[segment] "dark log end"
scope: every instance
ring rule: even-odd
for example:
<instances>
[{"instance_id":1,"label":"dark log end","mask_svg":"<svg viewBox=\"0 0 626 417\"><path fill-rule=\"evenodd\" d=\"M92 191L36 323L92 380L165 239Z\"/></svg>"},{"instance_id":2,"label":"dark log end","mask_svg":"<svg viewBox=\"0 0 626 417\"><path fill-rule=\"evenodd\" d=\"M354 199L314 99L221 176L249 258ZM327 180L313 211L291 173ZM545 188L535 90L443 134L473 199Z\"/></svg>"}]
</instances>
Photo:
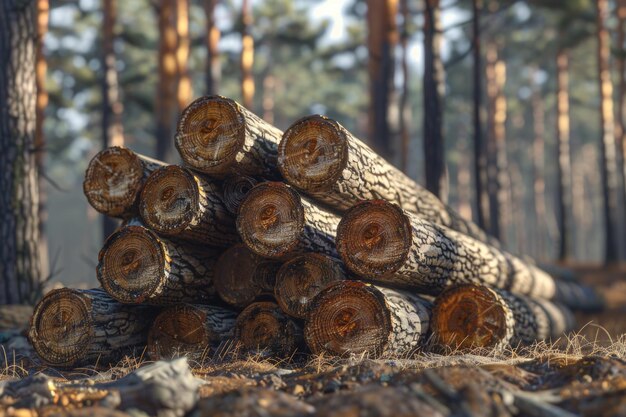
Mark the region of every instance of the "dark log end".
<instances>
[{"instance_id":1,"label":"dark log end","mask_svg":"<svg viewBox=\"0 0 626 417\"><path fill-rule=\"evenodd\" d=\"M512 334L512 313L506 304L498 294L488 287L470 284L465 284L447 290L437 297L433 310L432 321L434 338L436 342L454 349L487 348L500 346L508 342Z\"/></svg>"},{"instance_id":2,"label":"dark log end","mask_svg":"<svg viewBox=\"0 0 626 417\"><path fill-rule=\"evenodd\" d=\"M245 139L246 122L239 105L233 100L219 96L200 97L190 104L183 112L178 122L175 140L175 145L183 161L192 168L208 174L217 174L221 175L227 173L234 162L237 154L244 145Z\"/></svg>"},{"instance_id":3,"label":"dark log end","mask_svg":"<svg viewBox=\"0 0 626 417\"><path fill-rule=\"evenodd\" d=\"M199 187L194 175L186 169L176 166L167 166L154 171L148 178L141 193L140 206L140 213L146 225L157 232L166 235L176 235L185 229L195 218L198 207L198 199Z\"/></svg>"},{"instance_id":4,"label":"dark log end","mask_svg":"<svg viewBox=\"0 0 626 417\"><path fill-rule=\"evenodd\" d=\"M120 147L111 147L101 151L93 157L88 166L83 184L83 191L90 205L99 212L114 217L124 217L135 204L142 185L144 174L144 169L142 161L135 153L128 149Z\"/></svg>"},{"instance_id":5,"label":"dark log end","mask_svg":"<svg viewBox=\"0 0 626 417\"><path fill-rule=\"evenodd\" d=\"M275 296L283 311L294 317L306 319L310 310L312 302L316 295L331 283L345 278L342 268L335 260L325 255L314 253L309 253L294 258L287 262L279 269L276 279Z\"/></svg>"},{"instance_id":6,"label":"dark log end","mask_svg":"<svg viewBox=\"0 0 626 417\"><path fill-rule=\"evenodd\" d=\"M287 356L294 352L299 345L301 333L297 325L286 315L282 312L277 304L272 302L255 302L242 311L237 319L235 327L235 337L241 344L244 350L250 352L264 353L282 356Z\"/></svg>"},{"instance_id":7,"label":"dark log end","mask_svg":"<svg viewBox=\"0 0 626 417\"><path fill-rule=\"evenodd\" d=\"M313 353L327 352L333 355L360 354L364 353L377 356L382 353L391 333L391 321L390 314L383 296L372 286L361 282L351 281L343 281L331 285L321 292L314 300L305 329L305 340Z\"/></svg>"},{"instance_id":8,"label":"dark log end","mask_svg":"<svg viewBox=\"0 0 626 417\"><path fill-rule=\"evenodd\" d=\"M93 336L94 329L91 317L91 302L89 298L82 295L77 291L66 287L49 292L36 306L31 321L29 338L35 350L44 362L54 366L65 367L71 366L82 358L83 354L88 347Z\"/></svg>"},{"instance_id":9,"label":"dark log end","mask_svg":"<svg viewBox=\"0 0 626 417\"><path fill-rule=\"evenodd\" d=\"M227 303L239 307L245 307L254 301L262 293L262 288L259 286L255 277L260 266L265 260L251 251L244 244L238 244L225 251L219 258L216 264L214 282L215 288L219 296Z\"/></svg>"},{"instance_id":10,"label":"dark log end","mask_svg":"<svg viewBox=\"0 0 626 417\"><path fill-rule=\"evenodd\" d=\"M228 211L232 214L237 215L239 207L248 194L251 189L257 184L257 180L251 177L242 175L235 174L227 177L223 183L223 191L224 203Z\"/></svg>"},{"instance_id":11,"label":"dark log end","mask_svg":"<svg viewBox=\"0 0 626 417\"><path fill-rule=\"evenodd\" d=\"M140 226L127 226L114 233L106 242L99 254L99 263L97 269L98 279L104 289L113 297L123 303L140 303L145 301L155 292L162 280L165 268L165 253L162 245L157 236L149 230Z\"/></svg>"},{"instance_id":12,"label":"dark log end","mask_svg":"<svg viewBox=\"0 0 626 417\"><path fill-rule=\"evenodd\" d=\"M249 249L262 256L270 258L280 258L296 248L304 229L304 210L299 195L285 184L276 182L265 182L254 187L240 206L239 213L237 217L237 229L243 241Z\"/></svg>"},{"instance_id":13,"label":"dark log end","mask_svg":"<svg viewBox=\"0 0 626 417\"><path fill-rule=\"evenodd\" d=\"M342 127L332 120L323 116L313 115L302 119L290 126L283 136L278 148L279 162L279 169L283 177L291 184L299 189L311 192L320 191L327 189L340 179L342 172L346 165L348 156L348 148L346 134Z\"/></svg>"},{"instance_id":14,"label":"dark log end","mask_svg":"<svg viewBox=\"0 0 626 417\"><path fill-rule=\"evenodd\" d=\"M158 315L151 328L148 337L147 352L152 360L171 358L175 356L193 354L203 354L208 350L215 336L211 333L206 325L207 317L205 311L190 305L180 305L164 310Z\"/></svg>"},{"instance_id":15,"label":"dark log end","mask_svg":"<svg viewBox=\"0 0 626 417\"><path fill-rule=\"evenodd\" d=\"M399 207L395 205L382 200L374 200L360 203L348 210L344 215L338 226L337 233L337 249L346 266L356 273L364 277L372 277L395 272L404 264L408 256L412 243L412 233L411 222Z\"/></svg>"}]
</instances>

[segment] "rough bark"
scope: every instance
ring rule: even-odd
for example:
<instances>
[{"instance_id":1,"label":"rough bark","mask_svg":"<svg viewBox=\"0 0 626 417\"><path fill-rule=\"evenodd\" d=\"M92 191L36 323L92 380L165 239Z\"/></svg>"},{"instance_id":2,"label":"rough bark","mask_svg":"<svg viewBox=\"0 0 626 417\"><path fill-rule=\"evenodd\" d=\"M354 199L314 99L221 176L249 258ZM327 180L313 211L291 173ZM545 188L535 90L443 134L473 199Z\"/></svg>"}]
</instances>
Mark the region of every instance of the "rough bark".
<instances>
[{"instance_id":1,"label":"rough bark","mask_svg":"<svg viewBox=\"0 0 626 417\"><path fill-rule=\"evenodd\" d=\"M356 281L343 281L330 285L316 297L305 327L305 340L313 353L327 353L332 355L363 354L374 356L394 355L394 357L415 353L421 346L429 329L431 306L429 302L417 296L407 293Z\"/></svg>"},{"instance_id":2,"label":"rough bark","mask_svg":"<svg viewBox=\"0 0 626 417\"><path fill-rule=\"evenodd\" d=\"M255 178L243 175L234 174L225 178L223 184L223 188L224 202L229 212L234 215L238 214L239 207L249 192L258 182Z\"/></svg>"},{"instance_id":3,"label":"rough bark","mask_svg":"<svg viewBox=\"0 0 626 417\"><path fill-rule=\"evenodd\" d=\"M178 166L166 166L155 171L148 177L140 196L139 211L144 222L149 228L162 235L187 241L221 247L227 247L235 243L239 240L235 229L234 218L228 211L224 203L221 185L217 183Z\"/></svg>"},{"instance_id":4,"label":"rough bark","mask_svg":"<svg viewBox=\"0 0 626 417\"><path fill-rule=\"evenodd\" d=\"M436 295L448 287L464 283L482 284L535 298L556 299L573 308L580 308L581 299L569 299L567 295L557 290L556 280L540 269L508 253L453 230L434 224L409 213L404 212L397 206L382 200L359 203L344 215L337 229L337 249L346 266L359 276L381 283L415 289L423 293ZM581 288L587 288L580 284L576 284Z\"/></svg>"},{"instance_id":5,"label":"rough bark","mask_svg":"<svg viewBox=\"0 0 626 417\"><path fill-rule=\"evenodd\" d=\"M36 306L30 325L29 338L35 350L42 360L49 365L57 367L75 367L83 365L101 365L114 364L127 354L140 354L146 341L148 330L156 312L153 308L146 306L132 306L119 303L100 289L82 290L64 288L49 292Z\"/></svg>"},{"instance_id":6,"label":"rough bark","mask_svg":"<svg viewBox=\"0 0 626 417\"><path fill-rule=\"evenodd\" d=\"M332 283L346 279L347 274L341 263L337 260L328 256L315 253L308 253L296 257L288 261L281 266L276 276L276 283L274 293L275 298L283 311L293 317L303 319L308 317L314 298L325 288Z\"/></svg>"},{"instance_id":7,"label":"rough bark","mask_svg":"<svg viewBox=\"0 0 626 417\"><path fill-rule=\"evenodd\" d=\"M235 329L235 338L241 345L244 350L264 356L288 357L302 346L302 330L299 325L288 316L282 312L277 304L272 302L255 302L242 311L237 318Z\"/></svg>"},{"instance_id":8,"label":"rough bark","mask_svg":"<svg viewBox=\"0 0 626 417\"><path fill-rule=\"evenodd\" d=\"M317 252L336 257L335 240L336 230L340 219L337 215L318 207L308 200L302 197L290 187L282 183L276 182L265 182L257 185L250 191L246 199L241 204L237 218L237 229L242 240L249 249L260 256L277 259L284 259L297 254L307 252Z\"/></svg>"},{"instance_id":9,"label":"rough bark","mask_svg":"<svg viewBox=\"0 0 626 417\"><path fill-rule=\"evenodd\" d=\"M176 94L178 109L177 113L179 113L191 102L193 95L193 90L188 68L188 64L190 52L190 40L189 27L190 23L189 14L190 3L189 0L176 0L176 20L177 46L175 51L178 81L177 79L177 89Z\"/></svg>"},{"instance_id":10,"label":"rough bark","mask_svg":"<svg viewBox=\"0 0 626 417\"><path fill-rule=\"evenodd\" d=\"M570 143L569 133L570 129L569 110L569 67L567 51L560 49L557 55L557 142L558 163L557 166L558 188L556 203L557 203L557 219L560 239L559 240L559 247L558 258L563 261L570 256L570 232L569 228L571 204L572 204L571 183Z\"/></svg>"},{"instance_id":11,"label":"rough bark","mask_svg":"<svg viewBox=\"0 0 626 417\"><path fill-rule=\"evenodd\" d=\"M472 222L462 218L451 208L380 157L362 142L353 136L337 122L322 116L309 116L294 123L285 133L278 149L279 169L285 180L297 189L313 197L317 200L340 212L345 211L360 201L381 198L400 205L404 209L435 223L446 226L497 246L498 242L489 236Z\"/></svg>"},{"instance_id":12,"label":"rough bark","mask_svg":"<svg viewBox=\"0 0 626 417\"><path fill-rule=\"evenodd\" d=\"M206 96L195 100L183 112L179 120L175 140L177 149L184 163L193 169L214 176L222 177L233 173L269 179L278 179L277 158L277 148L283 133L231 99L219 96Z\"/></svg>"},{"instance_id":13,"label":"rough bark","mask_svg":"<svg viewBox=\"0 0 626 417\"><path fill-rule=\"evenodd\" d=\"M266 259L252 252L244 244L238 244L225 251L217 260L214 281L216 291L222 300L235 307L244 308L262 296L274 293L277 272L280 266L278 262Z\"/></svg>"},{"instance_id":14,"label":"rough bark","mask_svg":"<svg viewBox=\"0 0 626 417\"><path fill-rule=\"evenodd\" d=\"M38 202L38 174L36 154L33 150L35 143L36 113L36 84L35 63L37 32L35 22L37 7L36 1L1 1L0 8L0 170L0 188L2 192L0 199L0 234L2 241L0 252L0 304L14 304L34 302L40 294L43 279L40 262Z\"/></svg>"},{"instance_id":15,"label":"rough bark","mask_svg":"<svg viewBox=\"0 0 626 417\"><path fill-rule=\"evenodd\" d=\"M206 77L206 95L213 95L217 94L220 88L221 76L221 64L218 46L221 35L220 31L215 22L215 8L219 0L204 0L204 9L206 17L207 27L206 41L207 53L207 60L205 73Z\"/></svg>"},{"instance_id":16,"label":"rough bark","mask_svg":"<svg viewBox=\"0 0 626 417\"><path fill-rule=\"evenodd\" d=\"M214 268L218 253L214 248L191 246L158 237L155 233L141 226L125 226L109 237L99 254L99 262L97 268L97 277L103 288L118 301L126 303L171 304L183 302L205 303L215 301L213 282Z\"/></svg>"},{"instance_id":17,"label":"rough bark","mask_svg":"<svg viewBox=\"0 0 626 417\"><path fill-rule=\"evenodd\" d=\"M367 5L368 46L369 100L369 138L373 148L382 156L387 159L392 158L392 144L388 116L388 110L390 106L393 87L394 66L393 53L398 37L396 22L397 8L397 0L368 0Z\"/></svg>"},{"instance_id":18,"label":"rough bark","mask_svg":"<svg viewBox=\"0 0 626 417\"><path fill-rule=\"evenodd\" d=\"M240 60L241 78L242 100L245 107L252 109L255 90L254 78L252 71L254 59L254 40L250 33L250 28L252 24L252 19L251 6L249 0L243 0L241 18L241 36L242 46Z\"/></svg>"},{"instance_id":19,"label":"rough bark","mask_svg":"<svg viewBox=\"0 0 626 417\"><path fill-rule=\"evenodd\" d=\"M618 199L618 178L616 158L616 150L614 130L613 99L613 88L609 66L610 49L609 44L609 34L605 26L605 21L608 16L608 0L596 0L597 12L597 58L598 64L600 100L600 123L602 135L600 143L601 157L601 180L603 196L603 203L605 242L605 259L606 263L618 261L620 245L618 235L619 226Z\"/></svg>"},{"instance_id":20,"label":"rough bark","mask_svg":"<svg viewBox=\"0 0 626 417\"><path fill-rule=\"evenodd\" d=\"M178 356L185 356L200 360L209 356L219 344L232 338L234 326L237 315L234 311L219 306L199 305L177 305L164 310L156 317L148 335L147 352L152 360L168 359Z\"/></svg>"},{"instance_id":21,"label":"rough bark","mask_svg":"<svg viewBox=\"0 0 626 417\"><path fill-rule=\"evenodd\" d=\"M157 169L165 165L164 163L135 153L129 149L117 146L104 149L94 156L87 167L83 184L83 191L90 205L99 212L108 216L128 219L138 215L138 204L140 192L148 176Z\"/></svg>"}]
</instances>

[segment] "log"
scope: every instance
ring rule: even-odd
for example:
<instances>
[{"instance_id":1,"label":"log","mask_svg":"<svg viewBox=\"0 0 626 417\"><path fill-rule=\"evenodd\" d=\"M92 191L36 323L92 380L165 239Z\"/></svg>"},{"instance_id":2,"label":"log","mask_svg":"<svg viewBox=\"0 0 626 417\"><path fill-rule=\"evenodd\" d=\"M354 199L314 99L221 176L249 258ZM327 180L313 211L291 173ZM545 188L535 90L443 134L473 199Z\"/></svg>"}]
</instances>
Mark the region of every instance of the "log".
<instances>
[{"instance_id":1,"label":"log","mask_svg":"<svg viewBox=\"0 0 626 417\"><path fill-rule=\"evenodd\" d=\"M191 168L212 176L223 177L231 173L235 173L268 179L278 179L278 170L276 165L278 144L282 136L282 132L266 122L233 100L219 96L206 96L197 99L184 110L178 122L175 140L176 148L185 164Z\"/></svg>"},{"instance_id":2,"label":"log","mask_svg":"<svg viewBox=\"0 0 626 417\"><path fill-rule=\"evenodd\" d=\"M302 329L296 322L280 310L279 306L273 302L263 301L251 304L238 315L235 327L235 338L241 345L244 351L264 356L290 357L302 344Z\"/></svg>"},{"instance_id":3,"label":"log","mask_svg":"<svg viewBox=\"0 0 626 417\"><path fill-rule=\"evenodd\" d=\"M314 354L327 353L332 355L363 354L374 356L395 356L412 354L420 348L429 329L431 303L413 294L377 286L357 281L342 281L330 285L315 298L305 326L305 341Z\"/></svg>"},{"instance_id":4,"label":"log","mask_svg":"<svg viewBox=\"0 0 626 417\"><path fill-rule=\"evenodd\" d=\"M239 240L235 229L233 216L228 212L224 203L221 187L216 183L193 173L189 170L176 166L168 166L157 170L149 176L142 191L140 201L140 214L147 227L162 235L179 239L221 247L226 247L235 243Z\"/></svg>"},{"instance_id":5,"label":"log","mask_svg":"<svg viewBox=\"0 0 626 417\"><path fill-rule=\"evenodd\" d=\"M269 258L284 259L304 252L317 252L337 257L334 240L339 219L337 215L319 208L307 199L303 198L294 190L285 184L277 182L265 182L257 185L252 189L240 207L236 222L238 232L243 242L251 250L261 256Z\"/></svg>"},{"instance_id":6,"label":"log","mask_svg":"<svg viewBox=\"0 0 626 417\"><path fill-rule=\"evenodd\" d=\"M565 307L545 300L516 295L506 291L473 284L464 284L448 289L436 298L432 316L433 339L453 349L484 348L502 349L508 345L515 347L522 345L529 345L540 340L556 338L573 329L575 325L574 315Z\"/></svg>"},{"instance_id":7,"label":"log","mask_svg":"<svg viewBox=\"0 0 626 417\"><path fill-rule=\"evenodd\" d=\"M232 310L217 306L187 304L170 307L162 311L155 320L148 335L147 352L152 360L167 359L177 356L187 356L199 360L207 357L211 349L216 347L233 336L233 330L237 314Z\"/></svg>"},{"instance_id":8,"label":"log","mask_svg":"<svg viewBox=\"0 0 626 417\"><path fill-rule=\"evenodd\" d=\"M140 192L148 175L155 170L165 165L164 163L138 154L126 148L116 146L104 149L94 156L87 167L83 184L83 191L90 205L99 212L112 217L127 218L134 216L138 213L138 201Z\"/></svg>"},{"instance_id":9,"label":"log","mask_svg":"<svg viewBox=\"0 0 626 417\"><path fill-rule=\"evenodd\" d=\"M324 116L312 115L299 120L290 126L285 132L278 148L278 167L284 179L298 190L311 196L338 211L343 212L362 200L382 199L398 204L405 210L433 223L445 226L499 247L497 239L489 236L475 224L465 219L427 190L419 185L356 138L337 122Z\"/></svg>"},{"instance_id":10,"label":"log","mask_svg":"<svg viewBox=\"0 0 626 417\"><path fill-rule=\"evenodd\" d=\"M275 298L283 311L293 317L300 319L306 319L311 308L313 299L325 288L330 284L346 278L346 273L339 261L328 256L316 253L309 253L295 257L281 266L276 276L276 284L274 292Z\"/></svg>"},{"instance_id":11,"label":"log","mask_svg":"<svg viewBox=\"0 0 626 417\"><path fill-rule=\"evenodd\" d=\"M219 253L216 249L187 245L160 237L145 227L139 226L125 226L109 237L99 254L99 262L97 268L97 277L103 288L113 297L123 303L173 304L182 302L209 303L216 299L213 284L214 263Z\"/></svg>"},{"instance_id":12,"label":"log","mask_svg":"<svg viewBox=\"0 0 626 417\"><path fill-rule=\"evenodd\" d=\"M225 178L223 184L223 196L225 205L230 213L237 216L239 207L249 192L258 182L255 178L249 176L233 174Z\"/></svg>"},{"instance_id":13,"label":"log","mask_svg":"<svg viewBox=\"0 0 626 417\"><path fill-rule=\"evenodd\" d=\"M123 355L141 354L146 341L148 330L156 313L155 308L143 305L138 306L121 304L100 289L82 290L63 288L51 291L36 305L30 325L29 339L38 355L46 364L57 367L75 367L85 365L100 365L113 364L122 359Z\"/></svg>"},{"instance_id":14,"label":"log","mask_svg":"<svg viewBox=\"0 0 626 417\"><path fill-rule=\"evenodd\" d=\"M225 251L216 262L214 284L217 293L224 302L239 308L244 308L256 300L262 295L273 294L276 280L276 275L281 263L263 258L251 251L244 244L238 244Z\"/></svg>"}]
</instances>

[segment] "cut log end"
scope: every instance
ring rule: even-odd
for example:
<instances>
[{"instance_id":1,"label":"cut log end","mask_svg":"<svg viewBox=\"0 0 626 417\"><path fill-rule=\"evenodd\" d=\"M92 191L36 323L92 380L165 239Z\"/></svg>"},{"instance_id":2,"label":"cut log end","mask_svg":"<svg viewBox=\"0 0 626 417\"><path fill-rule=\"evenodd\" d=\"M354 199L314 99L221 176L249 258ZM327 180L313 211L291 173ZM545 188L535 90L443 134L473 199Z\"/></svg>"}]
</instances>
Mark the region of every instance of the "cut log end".
<instances>
[{"instance_id":1,"label":"cut log end","mask_svg":"<svg viewBox=\"0 0 626 417\"><path fill-rule=\"evenodd\" d=\"M486 348L501 347L509 342L513 332L513 314L501 297L493 290L485 286L467 284L451 288L437 297L433 310L432 318L434 338L436 342L454 349Z\"/></svg>"},{"instance_id":2,"label":"cut log end","mask_svg":"<svg viewBox=\"0 0 626 417\"><path fill-rule=\"evenodd\" d=\"M286 315L282 312L277 304L272 302L255 302L242 311L238 317L235 326L235 337L241 344L245 351L285 356L294 352L297 348L300 342L301 332L297 325Z\"/></svg>"},{"instance_id":3,"label":"cut log end","mask_svg":"<svg viewBox=\"0 0 626 417\"><path fill-rule=\"evenodd\" d=\"M280 258L294 249L297 245L304 229L304 210L299 195L293 190L284 184L275 182L266 182L255 186L241 205L237 219L237 229L243 241L249 249L262 256L270 258Z\"/></svg>"},{"instance_id":4,"label":"cut log end","mask_svg":"<svg viewBox=\"0 0 626 417\"><path fill-rule=\"evenodd\" d=\"M215 276L214 281L215 288L220 298L229 304L239 307L245 307L254 301L263 291L256 274L265 272L261 267L267 261L249 250L245 245L240 244L232 247L227 250L221 255L216 264Z\"/></svg>"},{"instance_id":5,"label":"cut log end","mask_svg":"<svg viewBox=\"0 0 626 417\"><path fill-rule=\"evenodd\" d=\"M198 197L199 187L193 175L183 168L176 166L167 166L154 171L148 178L141 193L140 213L147 226L159 233L166 235L176 235L186 228L194 219L198 205Z\"/></svg>"},{"instance_id":6,"label":"cut log end","mask_svg":"<svg viewBox=\"0 0 626 417\"><path fill-rule=\"evenodd\" d=\"M364 283L352 281L345 281L332 284L320 293L316 298L305 328L305 340L313 353L320 353L324 352L336 355L357 354L380 355L383 351L391 333L391 322L390 313L382 295L369 285Z\"/></svg>"},{"instance_id":7,"label":"cut log end","mask_svg":"<svg viewBox=\"0 0 626 417\"><path fill-rule=\"evenodd\" d=\"M342 172L346 165L348 156L348 149L346 135L342 128L334 121L323 116L313 115L302 119L292 125L284 134L279 146L279 169L286 180L297 188L311 192L322 191L331 187L341 176Z\"/></svg>"},{"instance_id":8,"label":"cut log end","mask_svg":"<svg viewBox=\"0 0 626 417\"><path fill-rule=\"evenodd\" d=\"M61 367L70 366L81 358L88 347L93 336L94 329L91 317L91 301L73 289L65 288L51 291L36 305L31 321L29 338L37 354L48 364Z\"/></svg>"},{"instance_id":9,"label":"cut log end","mask_svg":"<svg viewBox=\"0 0 626 417\"><path fill-rule=\"evenodd\" d=\"M275 296L282 310L293 317L306 319L310 310L312 302L316 295L331 283L345 278L342 268L335 260L327 256L315 253L310 253L293 258L280 268L276 277Z\"/></svg>"},{"instance_id":10,"label":"cut log end","mask_svg":"<svg viewBox=\"0 0 626 417\"><path fill-rule=\"evenodd\" d=\"M201 354L206 352L215 337L205 324L207 320L205 311L190 305L179 305L165 310L158 315L149 333L148 338L147 352L152 360L158 360L164 358L169 358L180 355L193 354Z\"/></svg>"},{"instance_id":11,"label":"cut log end","mask_svg":"<svg viewBox=\"0 0 626 417\"><path fill-rule=\"evenodd\" d=\"M107 240L99 255L99 264L97 270L99 280L102 286L111 296L124 303L140 303L146 300L156 291L164 273L165 263L165 255L164 250L156 235L144 227L136 226L128 226L116 232Z\"/></svg>"},{"instance_id":12,"label":"cut log end","mask_svg":"<svg viewBox=\"0 0 626 417\"><path fill-rule=\"evenodd\" d=\"M233 100L219 96L200 97L192 103L183 111L178 123L175 144L177 149L183 161L192 168L208 174L224 174L229 171L245 141L246 122L239 105Z\"/></svg>"},{"instance_id":13,"label":"cut log end","mask_svg":"<svg viewBox=\"0 0 626 417\"><path fill-rule=\"evenodd\" d=\"M83 185L83 191L90 205L99 212L114 217L123 217L135 203L142 186L144 172L143 163L135 153L125 148L119 147L111 147L101 151L93 157L87 168Z\"/></svg>"},{"instance_id":14,"label":"cut log end","mask_svg":"<svg viewBox=\"0 0 626 417\"><path fill-rule=\"evenodd\" d=\"M224 203L228 211L232 214L236 215L240 206L250 191L258 182L252 177L241 175L231 175L224 180L223 187Z\"/></svg>"},{"instance_id":15,"label":"cut log end","mask_svg":"<svg viewBox=\"0 0 626 417\"><path fill-rule=\"evenodd\" d=\"M341 257L349 269L364 277L372 277L395 272L404 264L408 256L412 243L412 231L410 221L398 206L381 200L374 200L360 203L347 211L339 224L337 231L337 249Z\"/></svg>"}]
</instances>

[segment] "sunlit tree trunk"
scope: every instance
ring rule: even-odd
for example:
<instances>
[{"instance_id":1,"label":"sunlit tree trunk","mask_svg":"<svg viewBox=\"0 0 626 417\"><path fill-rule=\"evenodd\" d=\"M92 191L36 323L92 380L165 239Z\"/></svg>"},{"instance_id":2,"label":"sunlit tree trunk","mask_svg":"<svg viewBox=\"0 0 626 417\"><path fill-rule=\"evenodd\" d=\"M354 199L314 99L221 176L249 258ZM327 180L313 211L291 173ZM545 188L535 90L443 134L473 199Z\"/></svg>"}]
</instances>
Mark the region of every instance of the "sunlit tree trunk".
<instances>
[{"instance_id":1,"label":"sunlit tree trunk","mask_svg":"<svg viewBox=\"0 0 626 417\"><path fill-rule=\"evenodd\" d=\"M558 178L557 207L557 220L560 239L558 257L561 260L565 260L571 255L570 246L571 233L569 228L570 222L571 198L571 179L569 131L570 131L569 108L569 72L568 55L565 50L559 50L557 57L557 151L558 155L557 174Z\"/></svg>"},{"instance_id":2,"label":"sunlit tree trunk","mask_svg":"<svg viewBox=\"0 0 626 417\"><path fill-rule=\"evenodd\" d=\"M408 4L408 0L400 0L400 6L402 18L402 24L400 32L401 56L402 89L400 97L399 108L399 125L401 140L401 148L402 152L401 159L401 167L404 172L408 174L408 170L410 147L410 136L411 110L409 105L409 82L408 59L409 24L410 14Z\"/></svg>"},{"instance_id":3,"label":"sunlit tree trunk","mask_svg":"<svg viewBox=\"0 0 626 417\"><path fill-rule=\"evenodd\" d=\"M253 109L253 102L255 90L254 80L252 71L254 59L254 41L250 32L252 23L252 14L250 8L249 0L243 0L242 9L242 27L241 32L242 40L241 59L242 95L242 99L243 105L249 109Z\"/></svg>"},{"instance_id":4,"label":"sunlit tree trunk","mask_svg":"<svg viewBox=\"0 0 626 417\"><path fill-rule=\"evenodd\" d=\"M188 69L188 63L190 51L189 22L189 0L176 0L176 28L178 41L177 48L175 53L176 57L178 75L177 90L177 101L179 114L191 101L193 94L191 80Z\"/></svg>"},{"instance_id":5,"label":"sunlit tree trunk","mask_svg":"<svg viewBox=\"0 0 626 417\"><path fill-rule=\"evenodd\" d=\"M618 88L617 109L616 139L618 146L618 150L621 154L617 159L620 165L617 170L621 175L621 180L623 187L621 191L622 201L622 206L626 211L626 123L624 111L625 111L626 89L626 49L624 44L626 40L626 0L618 0L617 16L618 20L617 27L617 44L616 48L618 52L617 67L619 84ZM624 231L623 235L626 235L626 218L624 221Z\"/></svg>"},{"instance_id":6,"label":"sunlit tree trunk","mask_svg":"<svg viewBox=\"0 0 626 417\"><path fill-rule=\"evenodd\" d=\"M391 131L389 124L388 116L393 88L394 63L393 52L398 40L398 34L396 22L398 0L369 0L367 4L368 36L368 46L369 56L368 61L369 83L369 142L376 151L387 160L391 160L392 154Z\"/></svg>"},{"instance_id":7,"label":"sunlit tree trunk","mask_svg":"<svg viewBox=\"0 0 626 417\"><path fill-rule=\"evenodd\" d=\"M598 44L597 53L599 77L599 88L601 97L600 116L602 136L601 141L601 176L603 195L604 226L605 234L605 262L617 262L620 247L619 246L618 228L619 224L618 179L616 156L616 147L614 129L613 102L613 89L609 67L610 48L609 43L609 34L605 26L605 21L608 16L608 0L596 0L597 12L597 40Z\"/></svg>"},{"instance_id":8,"label":"sunlit tree trunk","mask_svg":"<svg viewBox=\"0 0 626 417\"><path fill-rule=\"evenodd\" d=\"M159 48L158 55L158 77L156 97L156 158L161 161L172 162L173 154L173 136L176 117L177 97L177 67L176 52L178 40L175 21L176 13L176 0L160 0L158 7Z\"/></svg>"},{"instance_id":9,"label":"sunlit tree trunk","mask_svg":"<svg viewBox=\"0 0 626 417\"><path fill-rule=\"evenodd\" d=\"M218 93L221 79L221 66L218 46L221 34L219 29L216 24L215 19L215 8L218 0L205 0L205 10L207 25L206 43L207 51L206 81L206 91L208 95L213 95Z\"/></svg>"},{"instance_id":10,"label":"sunlit tree trunk","mask_svg":"<svg viewBox=\"0 0 626 417\"><path fill-rule=\"evenodd\" d=\"M439 0L425 0L424 23L424 78L423 82L424 94L424 147L426 182L426 188L444 201L447 201L446 176L444 146L444 140L442 132L443 120L443 96L445 87L444 82L444 69L441 57L441 39L442 33L441 28Z\"/></svg>"},{"instance_id":11,"label":"sunlit tree trunk","mask_svg":"<svg viewBox=\"0 0 626 417\"><path fill-rule=\"evenodd\" d=\"M533 130L534 136L532 150L533 172L533 184L534 218L535 216L534 228L535 232L534 237L535 256L540 259L545 257L546 226L547 228L546 214L545 191L545 180L544 175L545 161L544 157L545 147L545 105L542 92L536 81L538 73L536 67L531 76L532 92Z\"/></svg>"}]
</instances>

